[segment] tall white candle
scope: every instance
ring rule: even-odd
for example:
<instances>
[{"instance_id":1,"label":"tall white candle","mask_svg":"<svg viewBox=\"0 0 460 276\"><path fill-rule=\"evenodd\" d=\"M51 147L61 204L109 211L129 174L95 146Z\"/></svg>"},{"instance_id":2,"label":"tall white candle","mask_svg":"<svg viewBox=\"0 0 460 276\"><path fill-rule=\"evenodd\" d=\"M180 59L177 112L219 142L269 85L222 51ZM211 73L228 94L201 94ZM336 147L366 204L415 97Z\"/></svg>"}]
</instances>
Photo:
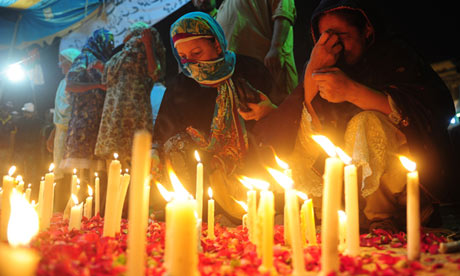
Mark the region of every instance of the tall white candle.
<instances>
[{"instance_id":1,"label":"tall white candle","mask_svg":"<svg viewBox=\"0 0 460 276\"><path fill-rule=\"evenodd\" d=\"M314 214L312 199L309 199L307 195L301 192L297 191L297 195L304 201L301 208L301 232L304 240L303 240L305 244L308 243L308 245L317 245L316 236L316 228Z\"/></svg>"},{"instance_id":2,"label":"tall white candle","mask_svg":"<svg viewBox=\"0 0 460 276\"><path fill-rule=\"evenodd\" d=\"M287 203L289 199L288 198L288 189L285 188L287 187L283 187L285 192L284 195L285 195L284 200L284 214L283 218L284 228L284 238L285 244L286 246L290 246L292 242L290 232L291 234L290 225L291 225L289 221L290 217L288 214L288 210ZM290 178L292 178L292 171L289 167L287 163L280 159L275 155L275 159L278 165L283 169L285 174Z\"/></svg>"},{"instance_id":3,"label":"tall white candle","mask_svg":"<svg viewBox=\"0 0 460 276\"><path fill-rule=\"evenodd\" d=\"M86 198L85 209L85 215L89 220L92 216L92 211L93 195L93 191L91 187L91 186L88 185L88 195L90 195Z\"/></svg>"},{"instance_id":4,"label":"tall white candle","mask_svg":"<svg viewBox=\"0 0 460 276\"><path fill-rule=\"evenodd\" d=\"M117 160L118 154L114 154L115 159L111 163L109 167L108 180L106 200L104 219L103 236L115 237L116 217L116 209L120 184L120 176L121 164L119 160Z\"/></svg>"},{"instance_id":5,"label":"tall white candle","mask_svg":"<svg viewBox=\"0 0 460 276\"><path fill-rule=\"evenodd\" d=\"M347 215L343 210L339 210L338 212L339 224L339 251L342 252L346 249L346 245L347 225Z\"/></svg>"},{"instance_id":6,"label":"tall white candle","mask_svg":"<svg viewBox=\"0 0 460 276\"><path fill-rule=\"evenodd\" d=\"M263 190L260 194L261 195L259 208L262 209L261 214L262 234L261 249L262 259L262 263L259 269L263 273L267 272L271 274L275 272L273 261L274 231L274 197L273 192L267 190Z\"/></svg>"},{"instance_id":7,"label":"tall white candle","mask_svg":"<svg viewBox=\"0 0 460 276\"><path fill-rule=\"evenodd\" d=\"M115 232L120 232L120 228L122 216L123 209L127 191L128 189L130 178L130 174L129 176L128 171L126 168L126 173L121 177L121 181L120 186L117 203L117 208L116 212L117 212L116 216L115 227Z\"/></svg>"},{"instance_id":8,"label":"tall white candle","mask_svg":"<svg viewBox=\"0 0 460 276\"><path fill-rule=\"evenodd\" d=\"M129 218L127 248L127 270L126 275L131 276L145 275L146 255L146 240L145 217L145 187L149 174L151 161L150 157L151 141L151 135L148 131L142 130L136 132L134 136L132 156L132 160L131 185L129 195ZM119 168L117 172L119 175Z\"/></svg>"},{"instance_id":9,"label":"tall white candle","mask_svg":"<svg viewBox=\"0 0 460 276\"><path fill-rule=\"evenodd\" d=\"M42 214L40 217L40 229L43 230L47 229L49 226L53 211L53 201L54 175L53 171L54 167L54 164L51 164L49 170L49 174L48 172L45 176L43 199L43 204L41 210Z\"/></svg>"},{"instance_id":10,"label":"tall white candle","mask_svg":"<svg viewBox=\"0 0 460 276\"><path fill-rule=\"evenodd\" d=\"M155 183L160 193L167 202L166 206L165 207L165 224L166 228L165 239L165 247L164 258L165 266L168 271L170 270L170 252L172 248L171 241L172 237L169 233L171 230L171 217L170 219L171 213L171 205L170 203L173 198L173 193L170 192L165 189L164 186L159 183Z\"/></svg>"},{"instance_id":11,"label":"tall white candle","mask_svg":"<svg viewBox=\"0 0 460 276\"><path fill-rule=\"evenodd\" d=\"M0 231L0 241L7 241L7 231L8 223L10 218L11 206L9 198L14 186L14 179L12 176L17 167L13 166L12 166L9 171L8 175L3 176L3 190L1 210Z\"/></svg>"},{"instance_id":12,"label":"tall white candle","mask_svg":"<svg viewBox=\"0 0 460 276\"><path fill-rule=\"evenodd\" d=\"M256 239L255 235L257 222L257 193L254 189L253 184L250 183L254 180L252 180L246 177L243 177L239 179L242 184L248 189L249 189L247 193L247 224L249 240L250 241L255 244L256 244Z\"/></svg>"},{"instance_id":13,"label":"tall white candle","mask_svg":"<svg viewBox=\"0 0 460 276\"><path fill-rule=\"evenodd\" d=\"M338 272L339 268L338 243L339 243L338 229L339 225L338 218L338 212L342 193L343 171L343 162L338 158L334 157L326 158L325 166L323 198L322 213L322 236L321 234L322 245L321 266L323 275L327 275L332 272Z\"/></svg>"},{"instance_id":14,"label":"tall white candle","mask_svg":"<svg viewBox=\"0 0 460 276\"><path fill-rule=\"evenodd\" d=\"M208 233L207 237L210 239L215 239L214 226L214 207L215 209L214 201L212 198L212 190L210 186L208 189L209 200L208 201Z\"/></svg>"},{"instance_id":15,"label":"tall white candle","mask_svg":"<svg viewBox=\"0 0 460 276\"><path fill-rule=\"evenodd\" d=\"M195 151L195 157L197 161L196 172L196 193L197 209L198 219L202 220L203 200L203 164L197 151Z\"/></svg>"},{"instance_id":16,"label":"tall white candle","mask_svg":"<svg viewBox=\"0 0 460 276\"><path fill-rule=\"evenodd\" d=\"M407 223L407 252L409 260L416 260L420 258L420 205L419 180L418 171L416 171L416 163L403 156L400 156L400 160L409 172L407 174L407 181L406 185L407 193L407 205L406 209Z\"/></svg>"},{"instance_id":17,"label":"tall white candle","mask_svg":"<svg viewBox=\"0 0 460 276\"><path fill-rule=\"evenodd\" d=\"M99 214L100 216L100 180L98 176L98 173L95 173L95 215Z\"/></svg>"},{"instance_id":18,"label":"tall white candle","mask_svg":"<svg viewBox=\"0 0 460 276\"><path fill-rule=\"evenodd\" d=\"M42 214L41 210L43 205L43 201L44 187L44 177L42 177L40 183L39 188L38 205L38 211L37 211L40 218L41 218L41 214Z\"/></svg>"}]
</instances>

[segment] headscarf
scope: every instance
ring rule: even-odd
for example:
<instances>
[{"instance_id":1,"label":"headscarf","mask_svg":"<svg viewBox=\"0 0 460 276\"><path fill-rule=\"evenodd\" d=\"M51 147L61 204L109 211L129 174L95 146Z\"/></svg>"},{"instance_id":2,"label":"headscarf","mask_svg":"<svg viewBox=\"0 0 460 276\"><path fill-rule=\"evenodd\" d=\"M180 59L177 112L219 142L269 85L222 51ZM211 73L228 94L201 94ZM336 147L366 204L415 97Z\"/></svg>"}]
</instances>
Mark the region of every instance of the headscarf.
<instances>
[{"instance_id":1,"label":"headscarf","mask_svg":"<svg viewBox=\"0 0 460 276\"><path fill-rule=\"evenodd\" d=\"M248 145L247 134L244 121L237 111L238 99L235 86L231 78L234 71L236 59L235 54L231 51L227 51L227 43L222 28L212 17L205 13L199 12L192 12L183 16L171 25L171 46L174 55L182 68L185 75L196 80L199 84L208 85L217 84L217 95L215 108L209 136L207 138L199 131L191 126L187 128L187 132L197 144L201 146L204 150L212 153L223 161L228 172L232 172L236 165L240 164L247 151ZM219 44L222 50L221 56L218 59L210 61L182 60L178 54L175 46L179 43L200 38L214 38Z\"/></svg>"},{"instance_id":2,"label":"headscarf","mask_svg":"<svg viewBox=\"0 0 460 276\"><path fill-rule=\"evenodd\" d=\"M73 63L73 62L78 55L80 55L81 52L78 50L74 48L68 48L66 49L61 51L60 54L62 56L71 63Z\"/></svg>"},{"instance_id":3,"label":"headscarf","mask_svg":"<svg viewBox=\"0 0 460 276\"><path fill-rule=\"evenodd\" d=\"M107 62L111 55L113 48L114 39L113 35L110 31L103 29L97 29L93 34L82 49L81 53L73 62L67 77L68 80L77 82L100 83L102 78L102 73L95 69L87 70L97 63L103 63Z\"/></svg>"},{"instance_id":4,"label":"headscarf","mask_svg":"<svg viewBox=\"0 0 460 276\"><path fill-rule=\"evenodd\" d=\"M147 24L143 22L137 22L130 26L130 31L124 40L124 45L122 50L111 58L110 62L111 66L110 70L112 75L117 74L128 57L139 61L139 63L147 62L146 72L152 79L155 82L164 78L166 61L165 54L165 48L157 30L153 26L151 27ZM148 68L149 62L152 66L149 72ZM145 30L149 30L151 32L146 34ZM150 57L150 62L147 61Z\"/></svg>"}]
</instances>

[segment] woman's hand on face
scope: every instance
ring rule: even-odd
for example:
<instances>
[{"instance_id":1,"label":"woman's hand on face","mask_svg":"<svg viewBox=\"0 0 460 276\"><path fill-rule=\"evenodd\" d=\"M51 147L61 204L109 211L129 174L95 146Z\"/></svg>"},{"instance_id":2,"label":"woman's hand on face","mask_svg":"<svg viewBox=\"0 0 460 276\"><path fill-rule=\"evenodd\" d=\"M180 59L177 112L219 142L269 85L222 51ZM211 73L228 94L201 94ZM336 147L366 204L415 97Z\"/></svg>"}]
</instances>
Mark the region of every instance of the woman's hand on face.
<instances>
[{"instance_id":1,"label":"woman's hand on face","mask_svg":"<svg viewBox=\"0 0 460 276\"><path fill-rule=\"evenodd\" d=\"M308 66L313 70L334 66L339 58L340 54L343 49L343 45L340 43L338 35L334 33L326 31L321 36L318 41L313 48L310 56L310 60Z\"/></svg>"},{"instance_id":2,"label":"woman's hand on face","mask_svg":"<svg viewBox=\"0 0 460 276\"><path fill-rule=\"evenodd\" d=\"M277 108L277 106L273 104L270 100L266 95L259 91L258 90L259 96L259 97L261 101L257 103L246 103L250 110L251 111L245 112L240 109L238 109L239 114L241 115L243 119L247 121L250 120L255 120L257 121L264 117L272 111Z\"/></svg>"},{"instance_id":3,"label":"woman's hand on face","mask_svg":"<svg viewBox=\"0 0 460 276\"><path fill-rule=\"evenodd\" d=\"M336 103L344 102L345 101L349 101L350 95L352 91L353 81L342 71L339 68L334 67L316 70L315 70L312 75L313 80L315 80L321 97L329 102Z\"/></svg>"}]
</instances>

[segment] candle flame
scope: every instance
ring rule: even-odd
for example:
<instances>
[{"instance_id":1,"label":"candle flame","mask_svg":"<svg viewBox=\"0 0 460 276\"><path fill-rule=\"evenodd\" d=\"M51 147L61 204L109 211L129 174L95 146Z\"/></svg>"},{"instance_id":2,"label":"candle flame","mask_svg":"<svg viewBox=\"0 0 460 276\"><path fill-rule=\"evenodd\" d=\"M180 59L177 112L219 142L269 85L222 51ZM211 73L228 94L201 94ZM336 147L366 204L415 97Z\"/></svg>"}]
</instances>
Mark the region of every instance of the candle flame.
<instances>
[{"instance_id":1,"label":"candle flame","mask_svg":"<svg viewBox=\"0 0 460 276\"><path fill-rule=\"evenodd\" d=\"M289 169L289 165L285 162L279 158L275 155L275 159L277 163L281 168L285 170Z\"/></svg>"},{"instance_id":2,"label":"candle flame","mask_svg":"<svg viewBox=\"0 0 460 276\"><path fill-rule=\"evenodd\" d=\"M0 188L0 192L3 192L3 188L1 186Z\"/></svg>"},{"instance_id":3,"label":"candle flame","mask_svg":"<svg viewBox=\"0 0 460 276\"><path fill-rule=\"evenodd\" d=\"M31 188L31 183L29 183L28 186L28 188Z\"/></svg>"},{"instance_id":4,"label":"candle flame","mask_svg":"<svg viewBox=\"0 0 460 276\"><path fill-rule=\"evenodd\" d=\"M125 170L126 175L127 173L128 175L129 170L127 167Z\"/></svg>"},{"instance_id":5,"label":"candle flame","mask_svg":"<svg viewBox=\"0 0 460 276\"><path fill-rule=\"evenodd\" d=\"M14 166L10 167L8 174L10 176L12 176L14 173L16 169L16 166L12 165Z\"/></svg>"},{"instance_id":6,"label":"candle flame","mask_svg":"<svg viewBox=\"0 0 460 276\"><path fill-rule=\"evenodd\" d=\"M297 196L298 196L304 201L308 200L309 199L307 195L307 194L304 193L300 191L296 191Z\"/></svg>"},{"instance_id":7,"label":"candle flame","mask_svg":"<svg viewBox=\"0 0 460 276\"><path fill-rule=\"evenodd\" d=\"M115 160L117 160L119 155L117 153L113 153L115 154L113 155Z\"/></svg>"},{"instance_id":8,"label":"candle flame","mask_svg":"<svg viewBox=\"0 0 460 276\"><path fill-rule=\"evenodd\" d=\"M95 177L98 177L98 173L96 171L95 173Z\"/></svg>"},{"instance_id":9,"label":"candle flame","mask_svg":"<svg viewBox=\"0 0 460 276\"><path fill-rule=\"evenodd\" d=\"M73 174L76 174L77 173L77 169L75 167L73 170Z\"/></svg>"},{"instance_id":10,"label":"candle flame","mask_svg":"<svg viewBox=\"0 0 460 276\"><path fill-rule=\"evenodd\" d=\"M71 197L75 205L78 205L78 199L76 195L74 194L72 194Z\"/></svg>"},{"instance_id":11,"label":"candle flame","mask_svg":"<svg viewBox=\"0 0 460 276\"><path fill-rule=\"evenodd\" d=\"M161 183L157 182L156 181L156 185L160 193L167 202L170 202L172 200L173 196L173 192L168 191Z\"/></svg>"},{"instance_id":12,"label":"candle flame","mask_svg":"<svg viewBox=\"0 0 460 276\"><path fill-rule=\"evenodd\" d=\"M184 188L177 176L171 168L168 171L171 182L174 190L175 196L177 196L179 198L187 198L189 195L188 191Z\"/></svg>"},{"instance_id":13,"label":"candle flame","mask_svg":"<svg viewBox=\"0 0 460 276\"><path fill-rule=\"evenodd\" d=\"M338 210L338 214L339 220L340 222L345 223L347 219L347 214L342 210Z\"/></svg>"},{"instance_id":14,"label":"candle flame","mask_svg":"<svg viewBox=\"0 0 460 276\"><path fill-rule=\"evenodd\" d=\"M198 160L196 161L200 163L201 161L198 151L195 150L194 155L195 155L195 159Z\"/></svg>"},{"instance_id":15,"label":"candle flame","mask_svg":"<svg viewBox=\"0 0 460 276\"><path fill-rule=\"evenodd\" d=\"M33 237L38 233L39 227L39 219L34 207L19 193L14 188L10 197L11 206L11 210L10 217L7 230L8 242L13 246L23 245L27 245Z\"/></svg>"},{"instance_id":16,"label":"candle flame","mask_svg":"<svg viewBox=\"0 0 460 276\"><path fill-rule=\"evenodd\" d=\"M93 196L93 190L89 184L87 187L89 196Z\"/></svg>"},{"instance_id":17,"label":"candle flame","mask_svg":"<svg viewBox=\"0 0 460 276\"><path fill-rule=\"evenodd\" d=\"M267 167L266 169L268 170L268 171L277 182L281 185L283 189L290 189L292 188L294 183L292 179L284 173L275 169Z\"/></svg>"},{"instance_id":18,"label":"candle flame","mask_svg":"<svg viewBox=\"0 0 460 276\"><path fill-rule=\"evenodd\" d=\"M78 177L77 179L76 182L77 180L77 185L80 185L80 179Z\"/></svg>"},{"instance_id":19,"label":"candle flame","mask_svg":"<svg viewBox=\"0 0 460 276\"><path fill-rule=\"evenodd\" d=\"M352 158L344 152L341 148L337 147L336 148L336 152L338 156L342 161L343 163L347 165L351 164L352 160Z\"/></svg>"},{"instance_id":20,"label":"candle flame","mask_svg":"<svg viewBox=\"0 0 460 276\"><path fill-rule=\"evenodd\" d=\"M246 187L251 190L255 188L261 190L266 190L268 189L270 184L267 182L262 180L250 178L245 176L241 176L243 177L239 178L240 182Z\"/></svg>"},{"instance_id":21,"label":"candle flame","mask_svg":"<svg viewBox=\"0 0 460 276\"><path fill-rule=\"evenodd\" d=\"M49 167L49 172L52 172L53 171L55 167L54 163L51 163Z\"/></svg>"},{"instance_id":22,"label":"candle flame","mask_svg":"<svg viewBox=\"0 0 460 276\"><path fill-rule=\"evenodd\" d=\"M402 164L408 171L412 172L416 170L416 163L407 158L408 157L403 156L399 156L399 158Z\"/></svg>"},{"instance_id":23,"label":"candle flame","mask_svg":"<svg viewBox=\"0 0 460 276\"><path fill-rule=\"evenodd\" d=\"M213 193L213 192L211 188L212 187L208 187L208 195L210 199L212 199Z\"/></svg>"},{"instance_id":24,"label":"candle flame","mask_svg":"<svg viewBox=\"0 0 460 276\"><path fill-rule=\"evenodd\" d=\"M320 145L326 152L330 157L335 157L336 155L336 150L334 145L326 136L320 135L312 135L312 139Z\"/></svg>"},{"instance_id":25,"label":"candle flame","mask_svg":"<svg viewBox=\"0 0 460 276\"><path fill-rule=\"evenodd\" d=\"M44 181L44 177L42 175L41 180L42 181Z\"/></svg>"},{"instance_id":26,"label":"candle flame","mask_svg":"<svg viewBox=\"0 0 460 276\"><path fill-rule=\"evenodd\" d=\"M248 212L248 207L246 203L245 202L234 199L245 211L246 212Z\"/></svg>"},{"instance_id":27,"label":"candle flame","mask_svg":"<svg viewBox=\"0 0 460 276\"><path fill-rule=\"evenodd\" d=\"M15 180L18 182L24 181L23 180L23 179L21 175L17 175Z\"/></svg>"}]
</instances>

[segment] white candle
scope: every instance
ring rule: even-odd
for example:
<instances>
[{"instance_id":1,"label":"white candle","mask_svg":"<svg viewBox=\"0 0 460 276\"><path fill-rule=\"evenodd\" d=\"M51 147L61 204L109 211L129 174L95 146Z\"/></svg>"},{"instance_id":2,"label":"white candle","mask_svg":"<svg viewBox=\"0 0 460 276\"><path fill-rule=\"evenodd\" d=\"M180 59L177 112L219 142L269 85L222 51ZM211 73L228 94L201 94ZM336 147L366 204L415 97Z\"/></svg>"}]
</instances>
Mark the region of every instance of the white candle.
<instances>
[{"instance_id":1,"label":"white candle","mask_svg":"<svg viewBox=\"0 0 460 276\"><path fill-rule=\"evenodd\" d=\"M359 226L359 209L358 202L359 204L358 193L358 185L357 170L355 165L351 164L352 160L346 153L339 148L336 148L337 153L342 161L347 164L344 169L345 201L346 223L346 238L344 237L346 241L346 252L348 255L355 256L359 255L360 249Z\"/></svg>"},{"instance_id":2,"label":"white candle","mask_svg":"<svg viewBox=\"0 0 460 276\"><path fill-rule=\"evenodd\" d=\"M99 214L100 212L100 180L98 176L98 173L95 173L95 215Z\"/></svg>"},{"instance_id":3,"label":"white candle","mask_svg":"<svg viewBox=\"0 0 460 276\"><path fill-rule=\"evenodd\" d=\"M327 275L332 272L338 272L339 268L338 243L339 242L338 231L339 224L338 219L338 212L342 193L343 171L343 163L339 158L331 157L326 159L325 164L324 185L323 196L321 238L322 242L322 251L321 260L322 274Z\"/></svg>"},{"instance_id":4,"label":"white candle","mask_svg":"<svg viewBox=\"0 0 460 276\"><path fill-rule=\"evenodd\" d=\"M400 159L404 166L409 172L407 174L407 181L406 185L407 193L407 205L406 209L407 223L407 252L409 260L416 260L420 258L420 217L419 180L418 171L416 171L416 163L403 156L400 156Z\"/></svg>"},{"instance_id":5,"label":"white candle","mask_svg":"<svg viewBox=\"0 0 460 276\"><path fill-rule=\"evenodd\" d=\"M54 177L54 173L52 172L54 168L54 164L51 164L49 169L49 173L45 174L45 179L43 193L43 204L41 208L41 212L42 214L40 217L40 229L43 230L47 229L49 226L53 211L53 197Z\"/></svg>"},{"instance_id":6,"label":"white candle","mask_svg":"<svg viewBox=\"0 0 460 276\"><path fill-rule=\"evenodd\" d=\"M173 193L168 191L164 188L164 186L159 183L156 183L158 189L160 193L167 202L166 206L165 207L165 224L166 228L165 239L165 245L164 258L165 266L168 272L170 269L170 252L172 248L171 240L172 236L169 232L171 232L171 205L170 203L173 198Z\"/></svg>"},{"instance_id":7,"label":"white candle","mask_svg":"<svg viewBox=\"0 0 460 276\"><path fill-rule=\"evenodd\" d=\"M262 263L259 269L262 273L275 273L275 269L273 263L274 230L274 197L273 192L267 190L263 190L260 194L261 196L259 205L259 209L261 209L260 217L262 233L261 237L262 237L261 245Z\"/></svg>"},{"instance_id":8,"label":"white candle","mask_svg":"<svg viewBox=\"0 0 460 276\"><path fill-rule=\"evenodd\" d=\"M91 187L91 186L88 185L88 195L90 195L86 198L85 209L85 215L88 219L92 217L92 211L93 195L93 191Z\"/></svg>"},{"instance_id":9,"label":"white candle","mask_svg":"<svg viewBox=\"0 0 460 276\"><path fill-rule=\"evenodd\" d=\"M43 205L43 201L44 187L44 177L42 177L40 183L39 189L38 204L38 214L41 219L41 214L42 214L41 210Z\"/></svg>"},{"instance_id":10,"label":"white candle","mask_svg":"<svg viewBox=\"0 0 460 276\"><path fill-rule=\"evenodd\" d=\"M346 246L347 220L347 215L343 210L339 210L338 212L339 224L339 251L343 252L345 250Z\"/></svg>"},{"instance_id":11,"label":"white candle","mask_svg":"<svg viewBox=\"0 0 460 276\"><path fill-rule=\"evenodd\" d=\"M69 222L69 227L68 225L69 230L70 230L74 229L79 230L81 227L82 212L83 202L79 204L78 202L78 198L73 194L71 196L73 201L75 205L71 207L70 217Z\"/></svg>"},{"instance_id":12,"label":"white candle","mask_svg":"<svg viewBox=\"0 0 460 276\"><path fill-rule=\"evenodd\" d=\"M212 190L210 186L208 189L209 200L208 201L208 232L207 237L210 239L215 239L214 226L214 210L215 204L214 206L214 201L212 198Z\"/></svg>"},{"instance_id":13,"label":"white candle","mask_svg":"<svg viewBox=\"0 0 460 276\"><path fill-rule=\"evenodd\" d=\"M196 172L196 193L197 209L198 219L202 219L203 199L203 164L197 151L195 151L195 157L197 161Z\"/></svg>"},{"instance_id":14,"label":"white candle","mask_svg":"<svg viewBox=\"0 0 460 276\"><path fill-rule=\"evenodd\" d=\"M31 190L31 184L29 183L25 193L25 197L28 202L30 202Z\"/></svg>"},{"instance_id":15,"label":"white candle","mask_svg":"<svg viewBox=\"0 0 460 276\"><path fill-rule=\"evenodd\" d=\"M78 178L76 174L77 172L77 171L74 167L73 172L73 173L71 181L71 194L73 194L77 195L77 180ZM70 198L69 200L71 200Z\"/></svg>"},{"instance_id":16,"label":"white candle","mask_svg":"<svg viewBox=\"0 0 460 276\"><path fill-rule=\"evenodd\" d=\"M150 157L151 141L151 134L147 131L144 130L136 132L134 136L132 156L132 178L129 196L129 219L127 245L127 268L126 275L129 276L145 275L146 251L146 242L145 213L145 202L146 197L144 193L146 192L145 186L149 175L151 161ZM116 171L119 176L119 169Z\"/></svg>"},{"instance_id":17,"label":"white candle","mask_svg":"<svg viewBox=\"0 0 460 276\"><path fill-rule=\"evenodd\" d=\"M16 184L16 189L19 193L23 193L24 191L24 183L23 179L21 175L18 175L16 178L17 186Z\"/></svg>"},{"instance_id":18,"label":"white candle","mask_svg":"<svg viewBox=\"0 0 460 276\"><path fill-rule=\"evenodd\" d=\"M284 236L285 246L290 246L292 242L291 241L291 230L289 229L290 225L289 221L290 217L288 214L287 201L288 203L288 191L285 186L284 188L284 196L285 194L284 201L285 201L284 206L284 217L283 215L284 233L283 231ZM275 159L278 165L282 168L283 168L285 174L290 178L292 178L292 172L287 163L286 163L280 159L275 155Z\"/></svg>"},{"instance_id":19,"label":"white candle","mask_svg":"<svg viewBox=\"0 0 460 276\"><path fill-rule=\"evenodd\" d=\"M121 164L119 160L117 160L118 156L115 152L114 156L115 158L111 163L109 167L108 180L106 200L104 220L103 236L115 237L116 217L116 213L118 202L117 203L120 184L120 176ZM141 202L143 200L137 200Z\"/></svg>"},{"instance_id":20,"label":"white candle","mask_svg":"<svg viewBox=\"0 0 460 276\"><path fill-rule=\"evenodd\" d=\"M255 190L253 188L253 184L250 183L254 181L246 177L243 177L239 179L242 184L248 189L249 189L247 193L247 224L249 240L250 241L255 244L256 244L256 238L255 236L257 220L257 194Z\"/></svg>"},{"instance_id":21,"label":"white candle","mask_svg":"<svg viewBox=\"0 0 460 276\"><path fill-rule=\"evenodd\" d=\"M308 245L317 245L316 234L316 230L314 214L312 199L309 199L307 195L301 192L297 191L297 195L304 201L301 208L301 230L304 244L308 243Z\"/></svg>"},{"instance_id":22,"label":"white candle","mask_svg":"<svg viewBox=\"0 0 460 276\"><path fill-rule=\"evenodd\" d=\"M168 221L167 229L171 228L166 232L171 236L167 238L168 244L172 248L168 250L169 263L167 269L167 275L177 276L198 275L198 250L196 235L197 237L197 227L196 202L182 185L174 172L170 169L169 174L174 190L174 200L169 204L170 217L170 224Z\"/></svg>"},{"instance_id":23,"label":"white candle","mask_svg":"<svg viewBox=\"0 0 460 276\"><path fill-rule=\"evenodd\" d=\"M7 231L8 223L10 218L11 206L9 199L13 189L14 185L14 180L12 176L17 167L13 166L9 169L9 173L3 177L3 190L1 210L0 231L0 241L7 241Z\"/></svg>"},{"instance_id":24,"label":"white candle","mask_svg":"<svg viewBox=\"0 0 460 276\"><path fill-rule=\"evenodd\" d=\"M130 178L130 174L129 176L128 171L126 168L126 173L121 177L121 181L120 186L117 203L117 208L116 212L117 212L116 216L115 227L115 232L120 232L120 230L122 215L125 199L129 184Z\"/></svg>"}]
</instances>

